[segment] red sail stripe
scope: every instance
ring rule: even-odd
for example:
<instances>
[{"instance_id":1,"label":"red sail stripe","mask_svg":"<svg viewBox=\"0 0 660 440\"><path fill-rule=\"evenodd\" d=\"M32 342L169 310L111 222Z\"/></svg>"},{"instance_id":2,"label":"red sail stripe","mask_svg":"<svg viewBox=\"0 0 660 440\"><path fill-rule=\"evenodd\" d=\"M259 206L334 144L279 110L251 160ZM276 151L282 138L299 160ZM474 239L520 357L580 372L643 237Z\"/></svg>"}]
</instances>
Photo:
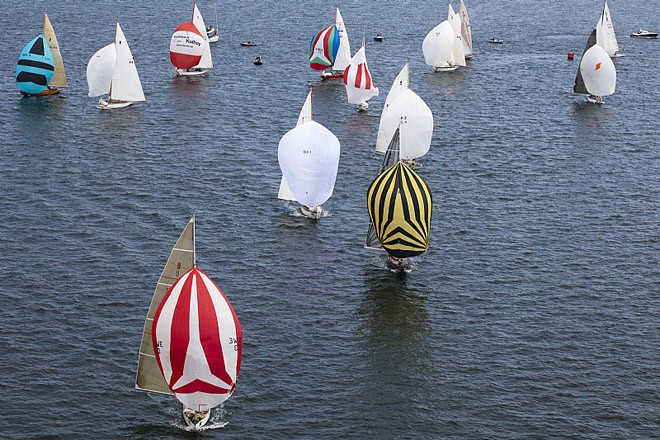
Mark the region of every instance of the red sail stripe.
<instances>
[{"instance_id":1,"label":"red sail stripe","mask_svg":"<svg viewBox=\"0 0 660 440\"><path fill-rule=\"evenodd\" d=\"M356 88L360 88L362 79L363 64L359 64L357 68L357 71L355 79L355 83L354 83Z\"/></svg>"},{"instance_id":2,"label":"red sail stripe","mask_svg":"<svg viewBox=\"0 0 660 440\"><path fill-rule=\"evenodd\" d=\"M332 64L333 62L334 61L330 59L329 52L330 54L329 46L329 42L330 36L332 32L327 30L330 29L331 31L331 27L329 27L324 30L323 39L324 54L327 60L329 60Z\"/></svg>"},{"instance_id":3,"label":"red sail stripe","mask_svg":"<svg viewBox=\"0 0 660 440\"><path fill-rule=\"evenodd\" d=\"M198 311L200 327L200 341L211 373L227 384L232 384L232 379L227 372L221 341L224 336L220 334L220 330L218 327L218 319L210 293L201 276L198 279L197 289L198 307ZM216 286L217 290L222 294L221 290Z\"/></svg>"},{"instance_id":4,"label":"red sail stripe","mask_svg":"<svg viewBox=\"0 0 660 440\"><path fill-rule=\"evenodd\" d=\"M344 71L343 77L343 81L345 85L348 85L349 72L352 65L350 64L349 64Z\"/></svg>"},{"instance_id":5,"label":"red sail stripe","mask_svg":"<svg viewBox=\"0 0 660 440\"><path fill-rule=\"evenodd\" d=\"M197 392L202 392L210 394L231 394L235 388L235 384L232 383L228 388L222 388L208 383L198 379L193 380L193 381L173 390L176 394L189 394Z\"/></svg>"},{"instance_id":6,"label":"red sail stripe","mask_svg":"<svg viewBox=\"0 0 660 440\"><path fill-rule=\"evenodd\" d=\"M365 80L366 84L365 85L365 89L370 90L372 87L372 79L369 71L365 63Z\"/></svg>"},{"instance_id":7,"label":"red sail stripe","mask_svg":"<svg viewBox=\"0 0 660 440\"><path fill-rule=\"evenodd\" d=\"M170 388L182 377L185 363L186 355L190 340L190 325L189 321L193 279L195 278L195 270L193 269L183 285L173 314L170 332L170 361L172 369L172 374L169 384Z\"/></svg>"}]
</instances>

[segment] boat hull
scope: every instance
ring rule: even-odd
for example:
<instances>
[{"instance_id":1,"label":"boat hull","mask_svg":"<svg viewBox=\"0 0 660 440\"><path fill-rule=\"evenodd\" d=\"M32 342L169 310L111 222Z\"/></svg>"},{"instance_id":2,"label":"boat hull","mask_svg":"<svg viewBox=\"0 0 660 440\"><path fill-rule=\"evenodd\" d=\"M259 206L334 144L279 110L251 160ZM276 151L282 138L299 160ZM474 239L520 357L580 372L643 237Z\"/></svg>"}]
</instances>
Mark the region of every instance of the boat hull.
<instances>
[{"instance_id":1,"label":"boat hull","mask_svg":"<svg viewBox=\"0 0 660 440\"><path fill-rule=\"evenodd\" d=\"M187 408L184 408L183 413L183 418L188 430L193 432L200 431L206 424L210 418L210 410L202 412L197 412Z\"/></svg>"},{"instance_id":2,"label":"boat hull","mask_svg":"<svg viewBox=\"0 0 660 440\"><path fill-rule=\"evenodd\" d=\"M187 69L182 69L176 68L175 71L175 75L178 76L196 76L203 75L208 72L209 69L197 69L193 70Z\"/></svg>"},{"instance_id":3,"label":"boat hull","mask_svg":"<svg viewBox=\"0 0 660 440\"><path fill-rule=\"evenodd\" d=\"M595 97L589 96L585 98L589 103L598 104L604 104L604 101L602 97Z\"/></svg>"},{"instance_id":4,"label":"boat hull","mask_svg":"<svg viewBox=\"0 0 660 440\"><path fill-rule=\"evenodd\" d=\"M97 107L104 110L106 110L115 109L127 107L133 103L132 101L115 101L109 100L107 101L102 98L98 101Z\"/></svg>"},{"instance_id":5,"label":"boat hull","mask_svg":"<svg viewBox=\"0 0 660 440\"><path fill-rule=\"evenodd\" d=\"M452 71L457 70L459 66L457 65L455 66L437 67L435 67L433 68L435 72L448 72Z\"/></svg>"},{"instance_id":6,"label":"boat hull","mask_svg":"<svg viewBox=\"0 0 660 440\"><path fill-rule=\"evenodd\" d=\"M46 89L36 94L30 94L25 92L21 90L21 94L24 96L29 97L42 96L46 96L58 94L61 90L60 88L46 88Z\"/></svg>"},{"instance_id":7,"label":"boat hull","mask_svg":"<svg viewBox=\"0 0 660 440\"><path fill-rule=\"evenodd\" d=\"M308 207L303 205L300 205L300 210L303 215L304 216L311 219L317 220L321 218L323 211L321 207L321 206Z\"/></svg>"},{"instance_id":8,"label":"boat hull","mask_svg":"<svg viewBox=\"0 0 660 440\"><path fill-rule=\"evenodd\" d=\"M335 71L331 72L323 72L321 75L321 79L324 80L343 78L343 72L338 72Z\"/></svg>"}]
</instances>

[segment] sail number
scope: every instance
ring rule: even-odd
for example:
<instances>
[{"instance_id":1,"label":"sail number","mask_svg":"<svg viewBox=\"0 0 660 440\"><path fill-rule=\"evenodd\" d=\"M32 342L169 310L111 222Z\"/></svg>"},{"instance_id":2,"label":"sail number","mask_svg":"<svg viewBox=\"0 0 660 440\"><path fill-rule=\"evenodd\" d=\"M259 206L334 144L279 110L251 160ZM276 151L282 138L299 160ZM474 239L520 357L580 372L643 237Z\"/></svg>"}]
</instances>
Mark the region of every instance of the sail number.
<instances>
[{"instance_id":1,"label":"sail number","mask_svg":"<svg viewBox=\"0 0 660 440\"><path fill-rule=\"evenodd\" d=\"M163 346L163 345L162 341L158 341L156 345L157 351L160 355L161 349Z\"/></svg>"},{"instance_id":2,"label":"sail number","mask_svg":"<svg viewBox=\"0 0 660 440\"><path fill-rule=\"evenodd\" d=\"M303 152L301 153L306 154L312 154L312 150L310 149L305 149L301 151Z\"/></svg>"},{"instance_id":3,"label":"sail number","mask_svg":"<svg viewBox=\"0 0 660 440\"><path fill-rule=\"evenodd\" d=\"M234 347L234 351L238 351L238 339L233 337L230 337L229 340L229 344L233 345Z\"/></svg>"}]
</instances>

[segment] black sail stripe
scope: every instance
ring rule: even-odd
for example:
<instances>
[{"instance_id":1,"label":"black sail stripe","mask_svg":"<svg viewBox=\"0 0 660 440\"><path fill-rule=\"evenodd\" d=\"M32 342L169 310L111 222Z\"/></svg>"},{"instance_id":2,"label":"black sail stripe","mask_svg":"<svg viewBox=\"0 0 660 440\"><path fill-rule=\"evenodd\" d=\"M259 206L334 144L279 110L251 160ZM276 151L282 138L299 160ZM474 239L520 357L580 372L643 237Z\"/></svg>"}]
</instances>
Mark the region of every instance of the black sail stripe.
<instances>
[{"instance_id":1,"label":"black sail stripe","mask_svg":"<svg viewBox=\"0 0 660 440\"><path fill-rule=\"evenodd\" d=\"M36 39L35 43L30 47L29 53L42 56L45 55L44 46L44 39L40 37Z\"/></svg>"},{"instance_id":2,"label":"black sail stripe","mask_svg":"<svg viewBox=\"0 0 660 440\"><path fill-rule=\"evenodd\" d=\"M31 67L44 69L45 70L54 71L54 66L50 64L42 62L26 59L19 59L17 63L19 65Z\"/></svg>"},{"instance_id":3,"label":"black sail stripe","mask_svg":"<svg viewBox=\"0 0 660 440\"><path fill-rule=\"evenodd\" d=\"M44 75L27 72L23 71L18 74L15 80L20 83L33 83L41 86L45 86L49 83Z\"/></svg>"}]
</instances>

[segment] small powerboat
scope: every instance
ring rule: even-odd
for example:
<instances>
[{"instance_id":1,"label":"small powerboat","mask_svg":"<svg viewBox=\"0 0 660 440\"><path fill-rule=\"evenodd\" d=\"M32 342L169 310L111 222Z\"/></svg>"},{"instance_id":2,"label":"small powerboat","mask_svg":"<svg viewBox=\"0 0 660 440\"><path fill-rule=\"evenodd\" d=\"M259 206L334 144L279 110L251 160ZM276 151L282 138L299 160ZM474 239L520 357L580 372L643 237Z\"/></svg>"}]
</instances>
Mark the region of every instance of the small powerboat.
<instances>
[{"instance_id":1,"label":"small powerboat","mask_svg":"<svg viewBox=\"0 0 660 440\"><path fill-rule=\"evenodd\" d=\"M630 34L630 38L631 37L654 39L658 37L658 33L657 32L653 32L643 29L638 30L640 31Z\"/></svg>"},{"instance_id":2,"label":"small powerboat","mask_svg":"<svg viewBox=\"0 0 660 440\"><path fill-rule=\"evenodd\" d=\"M262 65L263 63L263 62L260 56L259 56L255 57L255 58L253 62L253 64L258 65Z\"/></svg>"},{"instance_id":3,"label":"small powerboat","mask_svg":"<svg viewBox=\"0 0 660 440\"><path fill-rule=\"evenodd\" d=\"M242 46L257 46L257 43L250 41L246 41L239 44Z\"/></svg>"},{"instance_id":4,"label":"small powerboat","mask_svg":"<svg viewBox=\"0 0 660 440\"><path fill-rule=\"evenodd\" d=\"M494 37L491 37L488 41L489 43L498 44L503 44L505 40Z\"/></svg>"},{"instance_id":5,"label":"small powerboat","mask_svg":"<svg viewBox=\"0 0 660 440\"><path fill-rule=\"evenodd\" d=\"M384 36L380 33L377 33L374 37L374 41L381 42L384 40Z\"/></svg>"},{"instance_id":6,"label":"small powerboat","mask_svg":"<svg viewBox=\"0 0 660 440\"><path fill-rule=\"evenodd\" d=\"M219 38L218 32L216 28L210 25L207 25L206 30L208 41L211 43L218 42Z\"/></svg>"}]
</instances>

